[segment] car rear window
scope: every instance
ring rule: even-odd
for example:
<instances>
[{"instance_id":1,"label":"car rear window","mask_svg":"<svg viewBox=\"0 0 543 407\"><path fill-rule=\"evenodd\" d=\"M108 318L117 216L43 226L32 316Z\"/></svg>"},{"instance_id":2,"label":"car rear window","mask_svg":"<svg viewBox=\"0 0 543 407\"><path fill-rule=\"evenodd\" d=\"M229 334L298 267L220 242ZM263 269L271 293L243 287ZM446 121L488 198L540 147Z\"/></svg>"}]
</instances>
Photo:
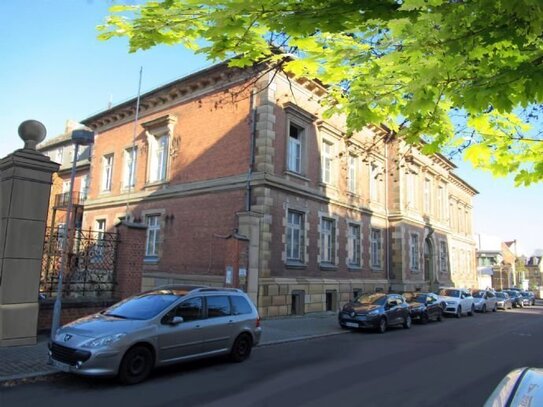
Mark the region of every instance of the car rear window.
<instances>
[{"instance_id":1,"label":"car rear window","mask_svg":"<svg viewBox=\"0 0 543 407\"><path fill-rule=\"evenodd\" d=\"M460 297L460 292L459 290L451 289L443 289L439 291L439 295L443 296L456 297Z\"/></svg>"},{"instance_id":2,"label":"car rear window","mask_svg":"<svg viewBox=\"0 0 543 407\"><path fill-rule=\"evenodd\" d=\"M230 298L232 305L232 313L235 315L250 314L252 313L252 309L250 305L246 299L244 297L240 296L231 296Z\"/></svg>"},{"instance_id":3,"label":"car rear window","mask_svg":"<svg viewBox=\"0 0 543 407\"><path fill-rule=\"evenodd\" d=\"M208 296L207 299L207 304L208 318L219 317L231 315L230 303L227 296Z\"/></svg>"}]
</instances>

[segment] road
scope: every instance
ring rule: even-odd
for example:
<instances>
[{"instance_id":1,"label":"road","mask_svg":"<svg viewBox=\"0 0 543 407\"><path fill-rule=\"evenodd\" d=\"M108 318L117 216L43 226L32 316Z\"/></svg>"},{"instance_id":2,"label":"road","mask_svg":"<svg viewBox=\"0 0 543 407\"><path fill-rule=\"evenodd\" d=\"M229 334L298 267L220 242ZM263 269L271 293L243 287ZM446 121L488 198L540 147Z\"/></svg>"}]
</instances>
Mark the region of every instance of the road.
<instances>
[{"instance_id":1,"label":"road","mask_svg":"<svg viewBox=\"0 0 543 407\"><path fill-rule=\"evenodd\" d=\"M111 380L84 378L62 374L41 381L0 389L0 403L1 407L34 406L104 407L109 406L129 407L144 406L339 406L460 406L464 407L481 406L501 378L511 369L523 366L543 366L543 307L475 315L459 319L447 318L441 323L435 322L422 326L415 325L409 330L393 328L383 335L367 332L358 332L307 341L256 348L250 359L243 364L232 364L219 359L176 366L156 371L149 380L139 385L124 387Z\"/></svg>"}]
</instances>

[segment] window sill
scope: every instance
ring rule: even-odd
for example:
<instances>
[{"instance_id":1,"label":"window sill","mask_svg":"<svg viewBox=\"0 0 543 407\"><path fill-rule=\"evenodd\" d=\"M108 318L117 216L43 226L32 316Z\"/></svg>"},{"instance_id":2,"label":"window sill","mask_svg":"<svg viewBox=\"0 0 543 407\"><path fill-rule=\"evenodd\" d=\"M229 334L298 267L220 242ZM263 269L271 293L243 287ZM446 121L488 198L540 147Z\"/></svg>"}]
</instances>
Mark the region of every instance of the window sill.
<instances>
[{"instance_id":1,"label":"window sill","mask_svg":"<svg viewBox=\"0 0 543 407\"><path fill-rule=\"evenodd\" d=\"M159 257L153 256L145 256L144 259L144 264L158 264L160 260Z\"/></svg>"},{"instance_id":2,"label":"window sill","mask_svg":"<svg viewBox=\"0 0 543 407\"><path fill-rule=\"evenodd\" d=\"M305 270L307 267L306 265L302 263L288 262L284 264L287 269L301 270Z\"/></svg>"},{"instance_id":3,"label":"window sill","mask_svg":"<svg viewBox=\"0 0 543 407\"><path fill-rule=\"evenodd\" d=\"M378 266L372 266L371 269L372 272L382 272L383 270L384 269L380 266L376 267Z\"/></svg>"},{"instance_id":4,"label":"window sill","mask_svg":"<svg viewBox=\"0 0 543 407\"><path fill-rule=\"evenodd\" d=\"M167 181L169 180L163 180L161 181L149 182L144 185L143 188L145 189L150 188L163 186L167 186L169 182Z\"/></svg>"},{"instance_id":5,"label":"window sill","mask_svg":"<svg viewBox=\"0 0 543 407\"><path fill-rule=\"evenodd\" d=\"M319 266L320 270L327 271L337 271L338 267L335 265L328 263L320 263Z\"/></svg>"},{"instance_id":6,"label":"window sill","mask_svg":"<svg viewBox=\"0 0 543 407\"><path fill-rule=\"evenodd\" d=\"M283 173L287 176L289 176L308 182L312 181L311 180L300 173L295 172L290 170L287 170Z\"/></svg>"},{"instance_id":7,"label":"window sill","mask_svg":"<svg viewBox=\"0 0 543 407\"><path fill-rule=\"evenodd\" d=\"M359 265L347 265L349 273L350 272L358 272L362 271L362 267Z\"/></svg>"}]
</instances>

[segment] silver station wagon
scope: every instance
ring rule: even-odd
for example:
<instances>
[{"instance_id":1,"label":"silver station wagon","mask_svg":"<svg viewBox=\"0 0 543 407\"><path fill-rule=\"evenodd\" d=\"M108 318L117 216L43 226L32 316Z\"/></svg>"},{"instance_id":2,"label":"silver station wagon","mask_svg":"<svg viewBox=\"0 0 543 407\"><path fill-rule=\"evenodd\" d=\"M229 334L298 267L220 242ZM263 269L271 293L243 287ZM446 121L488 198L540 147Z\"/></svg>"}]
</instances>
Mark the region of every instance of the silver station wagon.
<instances>
[{"instance_id":1,"label":"silver station wagon","mask_svg":"<svg viewBox=\"0 0 543 407\"><path fill-rule=\"evenodd\" d=\"M133 384L143 381L154 367L217 355L229 355L233 361L240 362L249 357L252 347L258 344L261 336L260 318L255 307L247 295L240 290L189 286L167 286L148 291L124 300L101 312L79 319L60 328L50 344L49 359L52 365L63 371L92 376L117 376L124 384Z\"/></svg>"}]
</instances>

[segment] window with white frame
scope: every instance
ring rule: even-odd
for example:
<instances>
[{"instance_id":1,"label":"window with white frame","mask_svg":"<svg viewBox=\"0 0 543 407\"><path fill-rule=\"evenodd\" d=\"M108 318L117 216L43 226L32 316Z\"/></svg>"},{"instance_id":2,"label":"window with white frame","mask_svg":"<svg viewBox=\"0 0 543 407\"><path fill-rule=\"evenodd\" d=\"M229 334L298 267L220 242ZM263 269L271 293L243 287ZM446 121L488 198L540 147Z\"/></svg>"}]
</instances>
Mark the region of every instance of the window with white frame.
<instances>
[{"instance_id":1,"label":"window with white frame","mask_svg":"<svg viewBox=\"0 0 543 407\"><path fill-rule=\"evenodd\" d=\"M88 196L88 192L90 176L87 174L83 176L81 180L81 187L80 185L81 191L80 190L81 195L81 199L83 200L86 200Z\"/></svg>"},{"instance_id":2,"label":"window with white frame","mask_svg":"<svg viewBox=\"0 0 543 407\"><path fill-rule=\"evenodd\" d=\"M348 266L361 267L361 227L357 224L349 223L348 228Z\"/></svg>"},{"instance_id":3,"label":"window with white frame","mask_svg":"<svg viewBox=\"0 0 543 407\"><path fill-rule=\"evenodd\" d=\"M415 209L417 208L417 174L413 172L409 171L407 175L407 195L408 207Z\"/></svg>"},{"instance_id":4,"label":"window with white frame","mask_svg":"<svg viewBox=\"0 0 543 407\"><path fill-rule=\"evenodd\" d=\"M159 257L160 239L160 215L156 214L146 216L147 232L146 248L145 257Z\"/></svg>"},{"instance_id":5,"label":"window with white frame","mask_svg":"<svg viewBox=\"0 0 543 407\"><path fill-rule=\"evenodd\" d=\"M439 269L441 273L445 273L448 271L447 266L448 253L447 252L447 245L446 241L440 241L439 246Z\"/></svg>"},{"instance_id":6,"label":"window with white frame","mask_svg":"<svg viewBox=\"0 0 543 407\"><path fill-rule=\"evenodd\" d=\"M357 157L353 155L349 155L348 158L348 180L347 184L348 188L348 191L352 193L357 193L357 178L358 174Z\"/></svg>"},{"instance_id":7,"label":"window with white frame","mask_svg":"<svg viewBox=\"0 0 543 407\"><path fill-rule=\"evenodd\" d=\"M287 170L297 173L302 173L302 161L303 143L304 129L290 122L289 127L288 139L287 152Z\"/></svg>"},{"instance_id":8,"label":"window with white frame","mask_svg":"<svg viewBox=\"0 0 543 407\"><path fill-rule=\"evenodd\" d=\"M65 180L67 181L63 181L62 188L62 193L64 194L69 192L70 184L70 180Z\"/></svg>"},{"instance_id":9,"label":"window with white frame","mask_svg":"<svg viewBox=\"0 0 543 407\"><path fill-rule=\"evenodd\" d=\"M410 266L411 270L419 270L420 266L420 262L419 257L420 257L419 250L419 235L415 233L414 233L410 235Z\"/></svg>"},{"instance_id":10,"label":"window with white frame","mask_svg":"<svg viewBox=\"0 0 543 407\"><path fill-rule=\"evenodd\" d=\"M59 147L58 150L56 150L55 160L54 161L61 164L63 163L63 155L64 151L63 147Z\"/></svg>"},{"instance_id":11,"label":"window with white frame","mask_svg":"<svg viewBox=\"0 0 543 407\"><path fill-rule=\"evenodd\" d=\"M105 248L105 239L106 223L106 219L95 219L95 243L91 250L90 257L92 262L99 261L103 257Z\"/></svg>"},{"instance_id":12,"label":"window with white frame","mask_svg":"<svg viewBox=\"0 0 543 407\"><path fill-rule=\"evenodd\" d=\"M442 221L445 217L445 194L444 192L445 190L443 185L439 185L438 189L437 200L438 218Z\"/></svg>"},{"instance_id":13,"label":"window with white frame","mask_svg":"<svg viewBox=\"0 0 543 407\"><path fill-rule=\"evenodd\" d=\"M323 139L322 148L321 160L322 182L328 184L332 184L333 180L333 151L334 145L330 142Z\"/></svg>"},{"instance_id":14,"label":"window with white frame","mask_svg":"<svg viewBox=\"0 0 543 407\"><path fill-rule=\"evenodd\" d=\"M288 210L287 217L286 246L286 256L287 262L304 263L304 253L305 249L304 244L304 214L300 212Z\"/></svg>"},{"instance_id":15,"label":"window with white frame","mask_svg":"<svg viewBox=\"0 0 543 407\"><path fill-rule=\"evenodd\" d=\"M132 147L124 150L123 159L123 188L131 188L135 186L136 165L137 153L137 147Z\"/></svg>"},{"instance_id":16,"label":"window with white frame","mask_svg":"<svg viewBox=\"0 0 543 407\"><path fill-rule=\"evenodd\" d=\"M381 239L382 231L379 229L372 228L370 234L370 264L372 268L382 268L382 248Z\"/></svg>"},{"instance_id":17,"label":"window with white frame","mask_svg":"<svg viewBox=\"0 0 543 407\"><path fill-rule=\"evenodd\" d=\"M113 162L114 156L113 154L107 154L102 159L102 184L101 182L102 191L106 192L107 191L111 191L112 181Z\"/></svg>"},{"instance_id":18,"label":"window with white frame","mask_svg":"<svg viewBox=\"0 0 543 407\"><path fill-rule=\"evenodd\" d=\"M380 202L381 197L380 188L380 182L381 172L383 171L381 166L376 162L370 163L370 200L376 202Z\"/></svg>"},{"instance_id":19,"label":"window with white frame","mask_svg":"<svg viewBox=\"0 0 543 407\"><path fill-rule=\"evenodd\" d=\"M163 135L159 137L150 137L150 157L149 178L149 182L158 182L165 181L167 176L168 157L169 145L169 135Z\"/></svg>"},{"instance_id":20,"label":"window with white frame","mask_svg":"<svg viewBox=\"0 0 543 407\"><path fill-rule=\"evenodd\" d=\"M321 220L321 263L335 264L335 220L333 219L323 217Z\"/></svg>"},{"instance_id":21,"label":"window with white frame","mask_svg":"<svg viewBox=\"0 0 543 407\"><path fill-rule=\"evenodd\" d=\"M430 214L431 210L431 181L429 178L425 178L424 183L424 210L426 214Z\"/></svg>"}]
</instances>

